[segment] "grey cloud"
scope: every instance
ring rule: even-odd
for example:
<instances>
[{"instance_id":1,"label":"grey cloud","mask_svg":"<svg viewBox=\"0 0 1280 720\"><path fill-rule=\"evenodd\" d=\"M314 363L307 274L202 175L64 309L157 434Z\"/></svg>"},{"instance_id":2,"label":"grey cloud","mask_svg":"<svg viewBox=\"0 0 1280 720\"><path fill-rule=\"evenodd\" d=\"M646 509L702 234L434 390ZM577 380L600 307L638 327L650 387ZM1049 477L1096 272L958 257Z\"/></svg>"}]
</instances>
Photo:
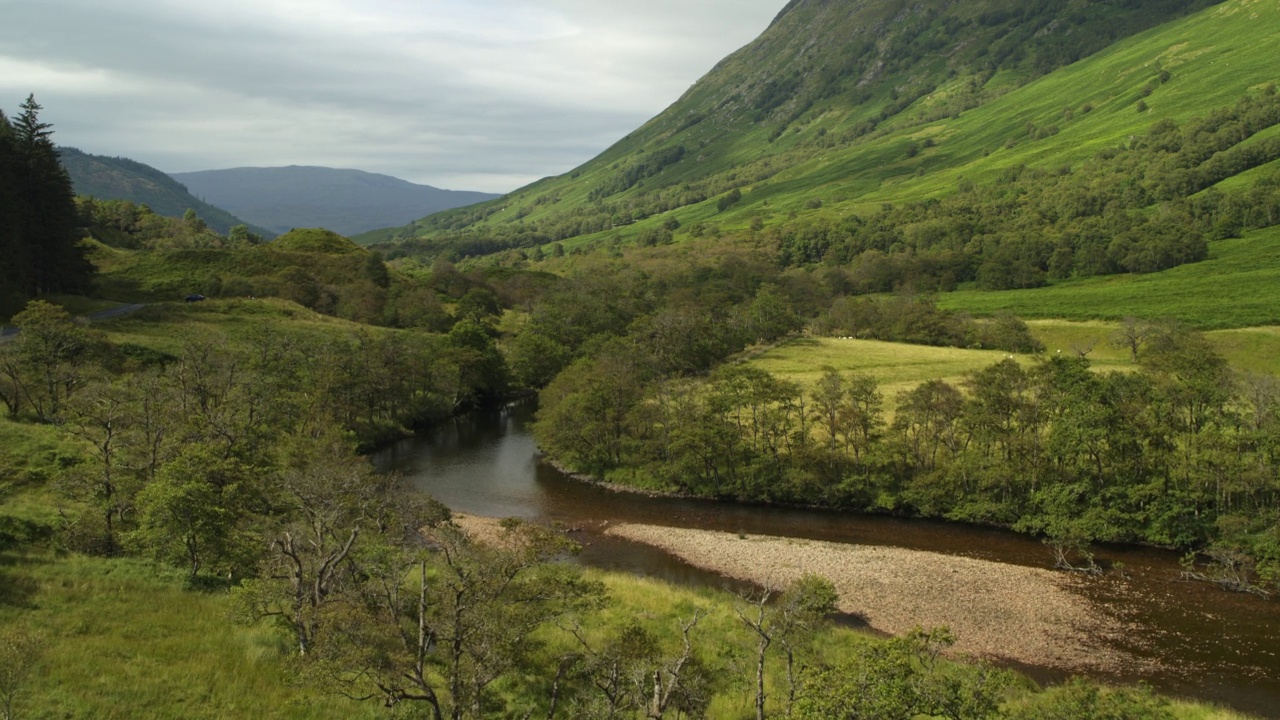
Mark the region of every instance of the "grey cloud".
<instances>
[{"instance_id":1,"label":"grey cloud","mask_svg":"<svg viewBox=\"0 0 1280 720\"><path fill-rule=\"evenodd\" d=\"M235 0L186 10L174 0L121 0L111 4L81 0L0 0L0 105L13 109L29 91L37 94L59 142L97 153L128 156L172 172L236 166L298 164L356 167L444 187L502 192L543 176L563 172L587 160L661 110L722 57L761 33L784 0L706 0L700 3L551 0L535 4L496 0L382 0L357 4L343 0ZM4 67L24 68L16 77Z\"/></svg>"}]
</instances>

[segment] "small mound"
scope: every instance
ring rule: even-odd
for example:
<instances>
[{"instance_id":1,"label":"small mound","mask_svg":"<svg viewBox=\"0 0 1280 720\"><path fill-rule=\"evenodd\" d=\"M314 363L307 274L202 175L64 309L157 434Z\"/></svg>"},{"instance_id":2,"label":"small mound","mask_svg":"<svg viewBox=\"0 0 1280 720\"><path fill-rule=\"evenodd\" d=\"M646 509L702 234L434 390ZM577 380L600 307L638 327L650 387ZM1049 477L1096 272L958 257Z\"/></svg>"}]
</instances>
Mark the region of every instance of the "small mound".
<instances>
[{"instance_id":1,"label":"small mound","mask_svg":"<svg viewBox=\"0 0 1280 720\"><path fill-rule=\"evenodd\" d=\"M275 239L270 245L273 249L286 251L337 254L343 254L362 253L366 251L350 239L332 231L320 228L295 229Z\"/></svg>"}]
</instances>

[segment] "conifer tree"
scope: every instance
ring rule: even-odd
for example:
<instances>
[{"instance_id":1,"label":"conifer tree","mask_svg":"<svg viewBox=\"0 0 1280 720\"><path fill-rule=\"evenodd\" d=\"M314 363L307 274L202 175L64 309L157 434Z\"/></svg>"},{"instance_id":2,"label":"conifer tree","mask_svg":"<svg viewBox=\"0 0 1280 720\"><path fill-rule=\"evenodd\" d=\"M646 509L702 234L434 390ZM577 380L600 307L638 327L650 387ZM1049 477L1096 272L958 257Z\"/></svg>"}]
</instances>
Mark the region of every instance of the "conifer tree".
<instances>
[{"instance_id":1,"label":"conifer tree","mask_svg":"<svg viewBox=\"0 0 1280 720\"><path fill-rule=\"evenodd\" d=\"M5 279L14 283L18 292L29 298L48 292L78 292L86 289L93 269L79 246L80 237L73 188L69 175L61 165L53 142L51 125L39 119L40 105L30 96L20 107L22 112L11 122L6 121L0 131L0 174L7 190L0 191L0 218L6 227L0 234L0 247L13 251L4 255L12 264Z\"/></svg>"},{"instance_id":2,"label":"conifer tree","mask_svg":"<svg viewBox=\"0 0 1280 720\"><path fill-rule=\"evenodd\" d=\"M25 279L30 262L26 255L26 247L21 238L22 217L20 211L22 199L18 191L20 180L20 163L14 130L7 117L0 110L0 258L4 258L0 265L0 316L6 316L20 309L26 300Z\"/></svg>"}]
</instances>

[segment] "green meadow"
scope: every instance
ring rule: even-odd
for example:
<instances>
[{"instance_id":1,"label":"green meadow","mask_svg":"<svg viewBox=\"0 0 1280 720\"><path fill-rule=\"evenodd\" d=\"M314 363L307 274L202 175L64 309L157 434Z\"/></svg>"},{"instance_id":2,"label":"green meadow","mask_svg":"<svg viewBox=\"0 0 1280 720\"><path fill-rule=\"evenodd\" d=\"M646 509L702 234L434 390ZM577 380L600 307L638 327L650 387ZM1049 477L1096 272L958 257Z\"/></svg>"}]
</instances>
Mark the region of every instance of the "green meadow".
<instances>
[{"instance_id":1,"label":"green meadow","mask_svg":"<svg viewBox=\"0 0 1280 720\"><path fill-rule=\"evenodd\" d=\"M1097 277L1065 281L1041 288L1004 291L962 290L937 296L939 307L985 316L1006 310L1024 318L1052 318L1074 320L1120 320L1126 317L1174 319L1201 330L1209 330L1280 325L1280 227L1275 227L1209 244L1209 259L1152 274Z\"/></svg>"},{"instance_id":2,"label":"green meadow","mask_svg":"<svg viewBox=\"0 0 1280 720\"><path fill-rule=\"evenodd\" d=\"M926 380L939 379L958 384L966 375L1009 357L1007 352L939 347L856 339L804 337L784 343L750 359L749 364L781 378L795 382L807 389L815 387L825 368L830 367L844 373L865 373L877 379L886 403L886 409L891 411L898 393L909 390ZM1033 362L1032 356L1017 356L1021 363Z\"/></svg>"}]
</instances>

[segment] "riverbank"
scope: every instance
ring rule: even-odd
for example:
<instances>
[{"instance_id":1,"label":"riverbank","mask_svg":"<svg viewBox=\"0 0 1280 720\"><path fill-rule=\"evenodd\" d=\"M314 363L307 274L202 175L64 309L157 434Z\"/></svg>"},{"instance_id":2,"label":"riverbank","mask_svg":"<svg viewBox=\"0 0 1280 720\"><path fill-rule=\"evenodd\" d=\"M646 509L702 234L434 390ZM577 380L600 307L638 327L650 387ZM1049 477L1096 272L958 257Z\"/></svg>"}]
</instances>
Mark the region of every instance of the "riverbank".
<instances>
[{"instance_id":1,"label":"riverbank","mask_svg":"<svg viewBox=\"0 0 1280 720\"><path fill-rule=\"evenodd\" d=\"M624 523L604 528L605 534L657 547L698 567L763 586L782 587L806 573L820 574L833 582L839 595L839 610L862 617L876 631L899 635L917 627L949 626L957 638L954 654L1076 671L1113 672L1135 669L1141 661L1116 649L1112 640L1133 629L1073 589L1082 579L1058 572L922 551Z\"/></svg>"}]
</instances>

